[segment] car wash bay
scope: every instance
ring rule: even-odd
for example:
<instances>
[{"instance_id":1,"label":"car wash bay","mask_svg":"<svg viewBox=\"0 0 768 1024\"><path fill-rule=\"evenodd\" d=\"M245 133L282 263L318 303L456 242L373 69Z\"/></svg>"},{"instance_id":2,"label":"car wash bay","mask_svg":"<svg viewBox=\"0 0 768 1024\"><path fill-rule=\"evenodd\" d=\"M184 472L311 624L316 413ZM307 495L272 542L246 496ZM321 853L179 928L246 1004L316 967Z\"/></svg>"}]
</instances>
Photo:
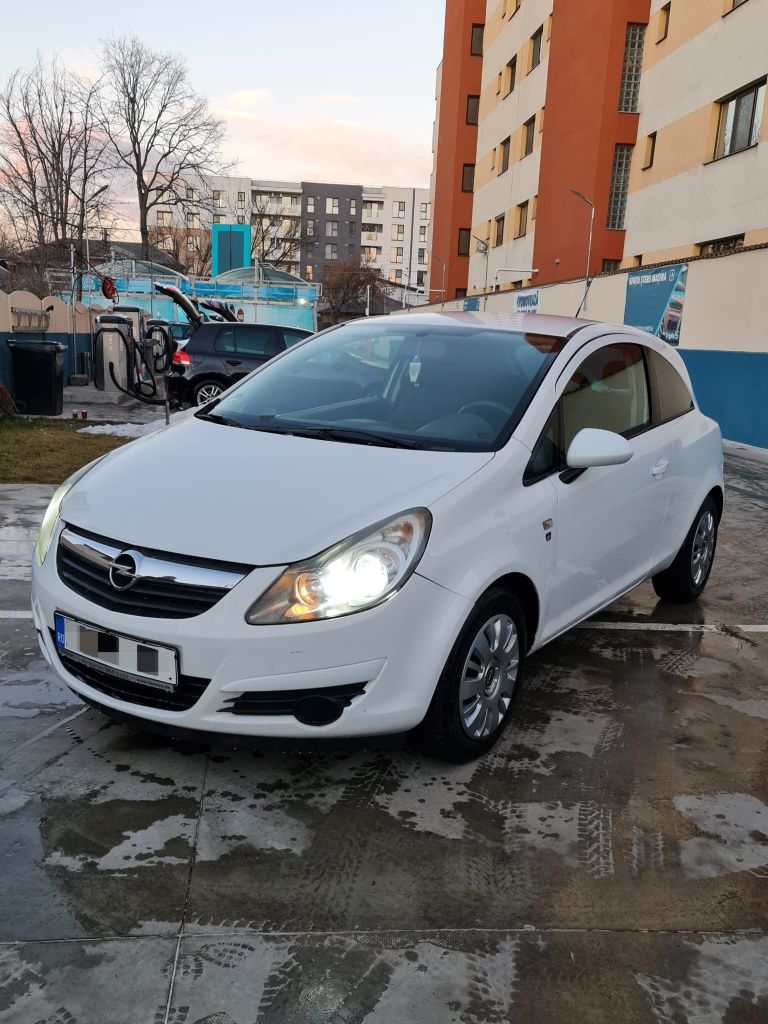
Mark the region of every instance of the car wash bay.
<instances>
[{"instance_id":1,"label":"car wash bay","mask_svg":"<svg viewBox=\"0 0 768 1024\"><path fill-rule=\"evenodd\" d=\"M481 1024L619 1021L688 1024L753 1024L768 1019L768 480L765 464L729 458L726 509L712 580L700 604L683 608L658 604L648 584L535 656L510 729L493 752L472 765L448 766L400 749L276 753L186 746L135 733L86 708L53 677L39 654L28 607L30 547L52 487L0 487L0 1022L47 1024Z\"/></svg>"}]
</instances>

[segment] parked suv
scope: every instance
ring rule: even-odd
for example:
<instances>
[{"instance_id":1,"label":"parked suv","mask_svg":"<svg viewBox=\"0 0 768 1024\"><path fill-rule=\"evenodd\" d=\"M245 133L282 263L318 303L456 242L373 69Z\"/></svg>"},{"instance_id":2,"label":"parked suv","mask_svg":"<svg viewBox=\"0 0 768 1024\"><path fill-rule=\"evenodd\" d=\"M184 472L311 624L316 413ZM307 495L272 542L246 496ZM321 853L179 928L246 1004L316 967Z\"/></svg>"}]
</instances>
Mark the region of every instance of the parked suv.
<instances>
[{"instance_id":1,"label":"parked suv","mask_svg":"<svg viewBox=\"0 0 768 1024\"><path fill-rule=\"evenodd\" d=\"M285 349L311 335L311 331L290 327L233 323L207 322L201 325L172 357L172 369L168 379L169 397L184 404L203 405L217 397L231 385Z\"/></svg>"}]
</instances>

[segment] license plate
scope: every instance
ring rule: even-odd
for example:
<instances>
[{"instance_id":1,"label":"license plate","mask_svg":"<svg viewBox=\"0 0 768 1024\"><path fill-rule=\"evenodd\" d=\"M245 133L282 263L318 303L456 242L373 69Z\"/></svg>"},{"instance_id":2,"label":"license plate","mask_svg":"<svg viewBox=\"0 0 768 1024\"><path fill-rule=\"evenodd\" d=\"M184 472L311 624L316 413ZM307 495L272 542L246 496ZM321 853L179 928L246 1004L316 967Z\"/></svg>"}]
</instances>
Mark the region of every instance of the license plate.
<instances>
[{"instance_id":1,"label":"license plate","mask_svg":"<svg viewBox=\"0 0 768 1024\"><path fill-rule=\"evenodd\" d=\"M118 679L152 686L165 691L174 691L178 682L178 658L176 649L156 645L108 631L56 612L54 617L55 623L55 643L57 650L65 652L69 657L86 665L97 665L101 671Z\"/></svg>"}]
</instances>

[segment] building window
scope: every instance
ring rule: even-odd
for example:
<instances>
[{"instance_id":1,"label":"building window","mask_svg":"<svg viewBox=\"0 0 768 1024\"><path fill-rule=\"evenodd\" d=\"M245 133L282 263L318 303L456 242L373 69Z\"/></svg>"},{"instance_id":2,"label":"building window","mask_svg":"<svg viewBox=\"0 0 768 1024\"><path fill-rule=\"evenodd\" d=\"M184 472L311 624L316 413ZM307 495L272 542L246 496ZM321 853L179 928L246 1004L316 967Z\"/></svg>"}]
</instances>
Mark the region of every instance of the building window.
<instances>
[{"instance_id":1,"label":"building window","mask_svg":"<svg viewBox=\"0 0 768 1024\"><path fill-rule=\"evenodd\" d=\"M418 248L418 255L417 260L419 264L426 264L426 248Z\"/></svg>"},{"instance_id":2,"label":"building window","mask_svg":"<svg viewBox=\"0 0 768 1024\"><path fill-rule=\"evenodd\" d=\"M313 236L315 229L315 223L314 219L308 219L306 223L306 232L308 236Z\"/></svg>"},{"instance_id":3,"label":"building window","mask_svg":"<svg viewBox=\"0 0 768 1024\"><path fill-rule=\"evenodd\" d=\"M419 241L426 241L427 237L427 225L419 225Z\"/></svg>"},{"instance_id":4,"label":"building window","mask_svg":"<svg viewBox=\"0 0 768 1024\"><path fill-rule=\"evenodd\" d=\"M159 211L157 214L157 223L159 226L172 227L172 213L169 211Z\"/></svg>"},{"instance_id":5,"label":"building window","mask_svg":"<svg viewBox=\"0 0 768 1024\"><path fill-rule=\"evenodd\" d=\"M652 132L647 136L646 140L645 157L642 169L648 169L653 166L655 157L655 152L657 136L657 132Z\"/></svg>"},{"instance_id":6,"label":"building window","mask_svg":"<svg viewBox=\"0 0 768 1024\"><path fill-rule=\"evenodd\" d=\"M661 8L659 14L659 23L657 39L657 43L661 42L667 38L669 31L669 27L671 12L671 0Z\"/></svg>"},{"instance_id":7,"label":"building window","mask_svg":"<svg viewBox=\"0 0 768 1024\"><path fill-rule=\"evenodd\" d=\"M307 213L315 213L315 201L314 197L309 196L311 197L307 197Z\"/></svg>"},{"instance_id":8,"label":"building window","mask_svg":"<svg viewBox=\"0 0 768 1024\"><path fill-rule=\"evenodd\" d=\"M328 220L326 223L326 237L333 238L338 238L338 221L334 220Z\"/></svg>"},{"instance_id":9,"label":"building window","mask_svg":"<svg viewBox=\"0 0 768 1024\"><path fill-rule=\"evenodd\" d=\"M350 257L352 257L356 255L356 248L355 244L350 243L348 246L348 252Z\"/></svg>"},{"instance_id":10,"label":"building window","mask_svg":"<svg viewBox=\"0 0 768 1024\"><path fill-rule=\"evenodd\" d=\"M349 202L349 210L350 216L356 216L356 200L352 199Z\"/></svg>"},{"instance_id":11,"label":"building window","mask_svg":"<svg viewBox=\"0 0 768 1024\"><path fill-rule=\"evenodd\" d=\"M425 279L426 273L425 271L417 271L417 287L420 288L424 287L425 283Z\"/></svg>"},{"instance_id":12,"label":"building window","mask_svg":"<svg viewBox=\"0 0 768 1024\"><path fill-rule=\"evenodd\" d=\"M244 205L246 197L246 193L244 192L240 192L239 190L237 198L238 204L243 205Z\"/></svg>"},{"instance_id":13,"label":"building window","mask_svg":"<svg viewBox=\"0 0 768 1024\"><path fill-rule=\"evenodd\" d=\"M457 252L459 256L468 256L470 251L471 229L461 228L458 233L458 248Z\"/></svg>"},{"instance_id":14,"label":"building window","mask_svg":"<svg viewBox=\"0 0 768 1024\"><path fill-rule=\"evenodd\" d=\"M543 35L543 24L534 34L531 38L530 42L531 46L531 58L529 72L534 69L541 63L541 55Z\"/></svg>"},{"instance_id":15,"label":"building window","mask_svg":"<svg viewBox=\"0 0 768 1024\"><path fill-rule=\"evenodd\" d=\"M511 60L507 62L505 70L505 82L504 95L506 96L513 92L516 84L516 77L517 59L515 55Z\"/></svg>"},{"instance_id":16,"label":"building window","mask_svg":"<svg viewBox=\"0 0 768 1024\"><path fill-rule=\"evenodd\" d=\"M244 215L238 215L237 218L237 223L239 224L243 224L245 223L245 219Z\"/></svg>"},{"instance_id":17,"label":"building window","mask_svg":"<svg viewBox=\"0 0 768 1024\"><path fill-rule=\"evenodd\" d=\"M613 273L619 270L621 261L618 259L603 259L601 272L605 274L608 273Z\"/></svg>"},{"instance_id":18,"label":"building window","mask_svg":"<svg viewBox=\"0 0 768 1024\"><path fill-rule=\"evenodd\" d=\"M614 149L614 154L606 225L607 229L620 230L624 229L630 171L633 146L628 144L617 144Z\"/></svg>"},{"instance_id":19,"label":"building window","mask_svg":"<svg viewBox=\"0 0 768 1024\"><path fill-rule=\"evenodd\" d=\"M422 202L420 205L420 220L429 220L431 211L431 202Z\"/></svg>"},{"instance_id":20,"label":"building window","mask_svg":"<svg viewBox=\"0 0 768 1024\"><path fill-rule=\"evenodd\" d=\"M307 265L305 275L306 280L312 281L314 276L314 267L311 265Z\"/></svg>"},{"instance_id":21,"label":"building window","mask_svg":"<svg viewBox=\"0 0 768 1024\"><path fill-rule=\"evenodd\" d=\"M495 218L495 235L494 246L497 247L502 245L504 240L505 216L503 214Z\"/></svg>"},{"instance_id":22,"label":"building window","mask_svg":"<svg viewBox=\"0 0 768 1024\"><path fill-rule=\"evenodd\" d=\"M224 222L224 218L222 214L213 214L213 224L220 224Z\"/></svg>"},{"instance_id":23,"label":"building window","mask_svg":"<svg viewBox=\"0 0 768 1024\"><path fill-rule=\"evenodd\" d=\"M197 214L191 213L186 214L186 224L187 228L192 229L199 229L199 218Z\"/></svg>"},{"instance_id":24,"label":"building window","mask_svg":"<svg viewBox=\"0 0 768 1024\"><path fill-rule=\"evenodd\" d=\"M403 260L403 254L404 250L403 247L396 247L392 246L390 250L390 263L397 264L402 264Z\"/></svg>"},{"instance_id":25,"label":"building window","mask_svg":"<svg viewBox=\"0 0 768 1024\"><path fill-rule=\"evenodd\" d=\"M719 256L728 255L739 251L743 248L745 239L744 234L735 235L721 238L698 244L699 256Z\"/></svg>"},{"instance_id":26,"label":"building window","mask_svg":"<svg viewBox=\"0 0 768 1024\"><path fill-rule=\"evenodd\" d=\"M525 236L527 232L528 220L529 203L526 201L516 207L517 218L515 238L519 238Z\"/></svg>"},{"instance_id":27,"label":"building window","mask_svg":"<svg viewBox=\"0 0 768 1024\"><path fill-rule=\"evenodd\" d=\"M375 201L363 201L363 216L372 219L376 219L381 216L383 209L383 203Z\"/></svg>"},{"instance_id":28,"label":"building window","mask_svg":"<svg viewBox=\"0 0 768 1024\"><path fill-rule=\"evenodd\" d=\"M406 203L403 201L393 201L392 206L392 217L395 219L404 219L406 215Z\"/></svg>"},{"instance_id":29,"label":"building window","mask_svg":"<svg viewBox=\"0 0 768 1024\"><path fill-rule=\"evenodd\" d=\"M326 214L332 214L337 215L339 212L339 199L334 197L326 197Z\"/></svg>"},{"instance_id":30,"label":"building window","mask_svg":"<svg viewBox=\"0 0 768 1024\"><path fill-rule=\"evenodd\" d=\"M214 207L224 207L224 199L223 192L219 190L213 190L212 196L213 202Z\"/></svg>"},{"instance_id":31,"label":"building window","mask_svg":"<svg viewBox=\"0 0 768 1024\"><path fill-rule=\"evenodd\" d=\"M396 241L400 241L404 240L405 225L401 224L393 224L391 227L391 240Z\"/></svg>"},{"instance_id":32,"label":"building window","mask_svg":"<svg viewBox=\"0 0 768 1024\"><path fill-rule=\"evenodd\" d=\"M336 260L338 255L337 247L337 243L325 243L325 260Z\"/></svg>"},{"instance_id":33,"label":"building window","mask_svg":"<svg viewBox=\"0 0 768 1024\"><path fill-rule=\"evenodd\" d=\"M498 174L500 175L506 172L509 167L510 157L511 137L508 137L502 141L499 147L499 161Z\"/></svg>"},{"instance_id":34,"label":"building window","mask_svg":"<svg viewBox=\"0 0 768 1024\"><path fill-rule=\"evenodd\" d=\"M475 165L464 163L462 169L462 183L461 188L462 192L471 193L474 189L474 185Z\"/></svg>"},{"instance_id":35,"label":"building window","mask_svg":"<svg viewBox=\"0 0 768 1024\"><path fill-rule=\"evenodd\" d=\"M758 143L761 129L766 84L764 80L721 102L715 157L718 158L742 151Z\"/></svg>"},{"instance_id":36,"label":"building window","mask_svg":"<svg viewBox=\"0 0 768 1024\"><path fill-rule=\"evenodd\" d=\"M199 194L197 190L191 187L186 187L186 200L199 200Z\"/></svg>"},{"instance_id":37,"label":"building window","mask_svg":"<svg viewBox=\"0 0 768 1024\"><path fill-rule=\"evenodd\" d=\"M350 236L354 236L356 234L357 222L355 221L348 221L348 231Z\"/></svg>"},{"instance_id":38,"label":"building window","mask_svg":"<svg viewBox=\"0 0 768 1024\"><path fill-rule=\"evenodd\" d=\"M467 97L466 114L466 123L469 125L478 125L479 117L479 95L470 95Z\"/></svg>"},{"instance_id":39,"label":"building window","mask_svg":"<svg viewBox=\"0 0 768 1024\"><path fill-rule=\"evenodd\" d=\"M196 238L188 235L186 242L186 246L188 251L194 251L198 248Z\"/></svg>"},{"instance_id":40,"label":"building window","mask_svg":"<svg viewBox=\"0 0 768 1024\"><path fill-rule=\"evenodd\" d=\"M472 55L478 56L482 56L483 52L483 45L484 25L480 24L473 24L471 30L471 38L470 51Z\"/></svg>"},{"instance_id":41,"label":"building window","mask_svg":"<svg viewBox=\"0 0 768 1024\"><path fill-rule=\"evenodd\" d=\"M645 25L634 23L627 24L619 102L619 112L637 112L639 96L645 33Z\"/></svg>"},{"instance_id":42,"label":"building window","mask_svg":"<svg viewBox=\"0 0 768 1024\"><path fill-rule=\"evenodd\" d=\"M535 131L535 116L524 123L523 127L524 133L523 157L529 155L533 152Z\"/></svg>"}]
</instances>

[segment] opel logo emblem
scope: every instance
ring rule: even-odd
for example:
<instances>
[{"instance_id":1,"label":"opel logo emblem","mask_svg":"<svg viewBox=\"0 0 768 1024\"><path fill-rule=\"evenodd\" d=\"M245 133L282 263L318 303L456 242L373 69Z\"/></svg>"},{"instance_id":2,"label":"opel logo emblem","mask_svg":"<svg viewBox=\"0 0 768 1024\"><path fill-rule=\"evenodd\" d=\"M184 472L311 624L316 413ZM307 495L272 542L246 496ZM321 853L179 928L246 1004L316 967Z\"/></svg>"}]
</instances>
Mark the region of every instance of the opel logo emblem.
<instances>
[{"instance_id":1,"label":"opel logo emblem","mask_svg":"<svg viewBox=\"0 0 768 1024\"><path fill-rule=\"evenodd\" d=\"M136 583L138 576L138 559L137 554L129 551L123 551L112 560L109 569L109 583L115 590L124 591L129 589Z\"/></svg>"}]
</instances>

